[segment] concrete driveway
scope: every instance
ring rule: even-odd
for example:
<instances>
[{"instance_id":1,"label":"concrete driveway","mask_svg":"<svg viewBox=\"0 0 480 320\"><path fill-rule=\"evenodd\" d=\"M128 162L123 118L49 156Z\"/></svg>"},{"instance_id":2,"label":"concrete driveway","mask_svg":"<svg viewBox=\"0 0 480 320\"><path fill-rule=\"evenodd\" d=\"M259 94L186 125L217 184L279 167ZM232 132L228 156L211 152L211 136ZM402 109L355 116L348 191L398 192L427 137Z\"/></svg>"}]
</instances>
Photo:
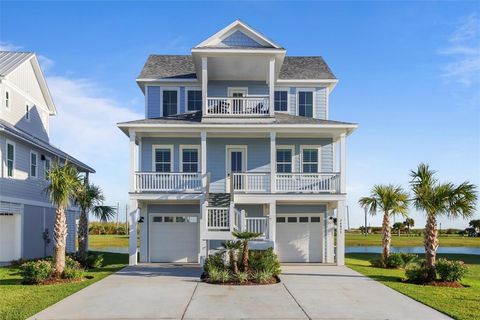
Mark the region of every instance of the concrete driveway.
<instances>
[{"instance_id":1,"label":"concrete driveway","mask_svg":"<svg viewBox=\"0 0 480 320\"><path fill-rule=\"evenodd\" d=\"M222 286L205 284L197 280L201 272L200 267L161 265L150 264L127 268L72 295L32 317L32 319L403 319L450 319L444 315L345 267L327 266L284 266L281 284L262 286Z\"/></svg>"}]
</instances>

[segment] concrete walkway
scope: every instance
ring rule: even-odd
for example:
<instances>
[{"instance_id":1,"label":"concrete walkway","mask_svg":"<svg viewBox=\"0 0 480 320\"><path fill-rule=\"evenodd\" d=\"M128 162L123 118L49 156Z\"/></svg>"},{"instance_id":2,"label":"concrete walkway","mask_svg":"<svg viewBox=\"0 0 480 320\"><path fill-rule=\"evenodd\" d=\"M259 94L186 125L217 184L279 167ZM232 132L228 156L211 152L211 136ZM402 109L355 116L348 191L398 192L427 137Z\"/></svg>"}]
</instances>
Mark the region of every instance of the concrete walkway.
<instances>
[{"instance_id":1,"label":"concrete walkway","mask_svg":"<svg viewBox=\"0 0 480 320\"><path fill-rule=\"evenodd\" d=\"M403 319L450 319L444 315L345 267L327 266L283 266L282 283L265 286L222 286L205 284L197 280L202 270L197 266L177 266L148 264L134 267L128 267L72 295L32 317L32 319Z\"/></svg>"}]
</instances>

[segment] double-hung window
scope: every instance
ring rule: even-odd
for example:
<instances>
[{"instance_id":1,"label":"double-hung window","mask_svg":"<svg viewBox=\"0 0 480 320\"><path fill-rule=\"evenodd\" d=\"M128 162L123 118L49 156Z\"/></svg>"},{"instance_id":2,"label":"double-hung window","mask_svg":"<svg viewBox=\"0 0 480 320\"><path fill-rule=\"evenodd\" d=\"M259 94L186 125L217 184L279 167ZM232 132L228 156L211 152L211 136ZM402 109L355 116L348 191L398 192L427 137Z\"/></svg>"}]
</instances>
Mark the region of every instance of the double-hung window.
<instances>
[{"instance_id":1,"label":"double-hung window","mask_svg":"<svg viewBox=\"0 0 480 320\"><path fill-rule=\"evenodd\" d=\"M299 116L309 117L313 117L313 91L299 91L298 94L298 112Z\"/></svg>"},{"instance_id":2,"label":"double-hung window","mask_svg":"<svg viewBox=\"0 0 480 320\"><path fill-rule=\"evenodd\" d=\"M181 153L181 168L182 172L199 172L199 148L195 146L182 146L180 147Z\"/></svg>"},{"instance_id":3,"label":"double-hung window","mask_svg":"<svg viewBox=\"0 0 480 320\"><path fill-rule=\"evenodd\" d=\"M154 170L157 172L170 172L172 171L173 161L172 162L173 155L173 151L172 147L168 146L162 147L158 146L160 147L155 147L154 152Z\"/></svg>"},{"instance_id":4,"label":"double-hung window","mask_svg":"<svg viewBox=\"0 0 480 320\"><path fill-rule=\"evenodd\" d=\"M280 173L291 173L292 171L292 156L293 158L292 149L290 148L277 148L276 154L276 158L277 172Z\"/></svg>"},{"instance_id":5,"label":"double-hung window","mask_svg":"<svg viewBox=\"0 0 480 320\"><path fill-rule=\"evenodd\" d=\"M15 156L15 146L14 144L7 141L7 169L7 177L12 177L14 176Z\"/></svg>"},{"instance_id":6,"label":"double-hung window","mask_svg":"<svg viewBox=\"0 0 480 320\"><path fill-rule=\"evenodd\" d=\"M166 90L162 90L162 105L163 117L179 113L178 112L178 90L164 89Z\"/></svg>"},{"instance_id":7,"label":"double-hung window","mask_svg":"<svg viewBox=\"0 0 480 320\"><path fill-rule=\"evenodd\" d=\"M319 149L317 148L302 148L302 171L305 173L315 173L319 172Z\"/></svg>"},{"instance_id":8,"label":"double-hung window","mask_svg":"<svg viewBox=\"0 0 480 320\"><path fill-rule=\"evenodd\" d=\"M288 111L288 91L284 90L280 91L275 91L274 94L274 110L277 111L284 111L284 112Z\"/></svg>"},{"instance_id":9,"label":"double-hung window","mask_svg":"<svg viewBox=\"0 0 480 320\"><path fill-rule=\"evenodd\" d=\"M202 108L202 91L200 90L187 90L187 110L190 111L194 111L201 110Z\"/></svg>"},{"instance_id":10,"label":"double-hung window","mask_svg":"<svg viewBox=\"0 0 480 320\"><path fill-rule=\"evenodd\" d=\"M49 180L49 179L48 175L51 168L51 159L49 158L45 158L44 166L44 170L45 180Z\"/></svg>"},{"instance_id":11,"label":"double-hung window","mask_svg":"<svg viewBox=\"0 0 480 320\"><path fill-rule=\"evenodd\" d=\"M35 152L31 151L30 156L30 176L36 178L38 175L38 154Z\"/></svg>"}]
</instances>

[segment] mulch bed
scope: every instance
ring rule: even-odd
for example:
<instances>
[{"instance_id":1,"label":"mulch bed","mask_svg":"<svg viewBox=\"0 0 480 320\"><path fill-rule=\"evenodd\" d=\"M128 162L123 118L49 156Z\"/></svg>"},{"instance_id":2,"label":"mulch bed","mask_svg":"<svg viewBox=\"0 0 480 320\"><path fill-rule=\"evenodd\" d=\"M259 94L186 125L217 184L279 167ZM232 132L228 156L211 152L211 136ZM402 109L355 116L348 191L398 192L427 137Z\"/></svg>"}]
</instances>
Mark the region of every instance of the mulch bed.
<instances>
[{"instance_id":1,"label":"mulch bed","mask_svg":"<svg viewBox=\"0 0 480 320\"><path fill-rule=\"evenodd\" d=\"M267 282L261 283L255 282L251 280L241 283L237 281L219 282L221 281L212 281L205 278L201 280L203 281L210 284L221 285L226 285L245 286L265 285L275 284L280 282L280 279L277 277L271 277Z\"/></svg>"},{"instance_id":2,"label":"mulch bed","mask_svg":"<svg viewBox=\"0 0 480 320\"><path fill-rule=\"evenodd\" d=\"M444 281L446 282L440 281L434 281L427 283L424 285L440 287L460 288L464 288L465 286L458 282L452 282Z\"/></svg>"},{"instance_id":3,"label":"mulch bed","mask_svg":"<svg viewBox=\"0 0 480 320\"><path fill-rule=\"evenodd\" d=\"M86 280L85 276L84 278L78 279L69 279L57 278L53 278L47 279L38 284L39 285L52 285L57 284L70 283L81 282L85 280Z\"/></svg>"}]
</instances>

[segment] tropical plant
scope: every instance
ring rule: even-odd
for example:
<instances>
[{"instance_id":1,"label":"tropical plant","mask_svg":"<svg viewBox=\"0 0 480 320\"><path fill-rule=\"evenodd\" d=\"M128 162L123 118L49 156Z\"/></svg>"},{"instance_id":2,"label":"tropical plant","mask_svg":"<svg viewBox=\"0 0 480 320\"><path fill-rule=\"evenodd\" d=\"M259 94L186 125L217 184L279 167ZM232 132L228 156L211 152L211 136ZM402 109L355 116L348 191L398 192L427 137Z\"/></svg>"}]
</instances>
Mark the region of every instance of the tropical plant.
<instances>
[{"instance_id":1,"label":"tropical plant","mask_svg":"<svg viewBox=\"0 0 480 320\"><path fill-rule=\"evenodd\" d=\"M376 215L378 210L383 210L382 237L382 245L383 247L382 258L385 262L390 254L391 233L390 224L390 217L398 214L406 217L408 209L408 193L403 190L400 186L388 185L376 185L372 188L370 196L366 197L362 197L359 201L360 206L367 209L371 215Z\"/></svg>"},{"instance_id":2,"label":"tropical plant","mask_svg":"<svg viewBox=\"0 0 480 320\"><path fill-rule=\"evenodd\" d=\"M85 177L75 191L74 199L75 197L75 202L80 208L80 214L78 230L78 250L81 255L86 256L87 254L87 244L89 231L88 224L88 214L90 213L96 218L103 222L105 222L111 219L115 216L116 212L115 208L108 206L104 206L102 203L105 198L100 187L89 183Z\"/></svg>"},{"instance_id":3,"label":"tropical plant","mask_svg":"<svg viewBox=\"0 0 480 320\"><path fill-rule=\"evenodd\" d=\"M225 251L228 253L233 270L234 274L238 274L239 273L238 264L238 250L242 249L242 245L241 241L235 241L229 240L224 242L223 241L222 245Z\"/></svg>"},{"instance_id":4,"label":"tropical plant","mask_svg":"<svg viewBox=\"0 0 480 320\"><path fill-rule=\"evenodd\" d=\"M469 222L469 226L473 229L475 234L480 234L480 219L475 219L477 220L470 220Z\"/></svg>"},{"instance_id":5,"label":"tropical plant","mask_svg":"<svg viewBox=\"0 0 480 320\"><path fill-rule=\"evenodd\" d=\"M435 272L436 254L438 243L437 216L444 215L450 218L470 218L474 213L477 199L476 186L467 182L456 185L452 183L439 183L435 176L435 171L431 170L428 165L423 163L418 166L416 171L411 170L411 186L414 196L414 205L419 210L423 210L427 217L424 242L426 259L427 282L434 280L436 276Z\"/></svg>"},{"instance_id":6,"label":"tropical plant","mask_svg":"<svg viewBox=\"0 0 480 320\"><path fill-rule=\"evenodd\" d=\"M48 176L50 183L45 190L49 195L51 202L56 208L54 230L53 229L54 245L53 259L54 265L54 276L59 277L62 275L65 267L65 255L67 232L67 228L65 210L73 198L75 192L79 186L80 182L76 168L67 162L62 165L58 162L57 162L52 165L48 173Z\"/></svg>"},{"instance_id":7,"label":"tropical plant","mask_svg":"<svg viewBox=\"0 0 480 320\"><path fill-rule=\"evenodd\" d=\"M262 234L253 232L245 231L241 232L237 231L232 233L235 238L242 240L243 244L242 259L243 269L244 273L249 271L249 250L248 243L249 241L258 237Z\"/></svg>"},{"instance_id":8,"label":"tropical plant","mask_svg":"<svg viewBox=\"0 0 480 320\"><path fill-rule=\"evenodd\" d=\"M392 225L392 229L397 232L397 235L400 236L402 229L403 231L405 227L403 223L401 222L397 222Z\"/></svg>"},{"instance_id":9,"label":"tropical plant","mask_svg":"<svg viewBox=\"0 0 480 320\"><path fill-rule=\"evenodd\" d=\"M436 271L442 281L448 281L452 282L459 281L463 278L468 271L468 268L463 261L453 261L445 259L438 259L436 266Z\"/></svg>"},{"instance_id":10,"label":"tropical plant","mask_svg":"<svg viewBox=\"0 0 480 320\"><path fill-rule=\"evenodd\" d=\"M239 283L243 283L247 282L249 278L249 274L245 272L238 272L240 273L236 274L236 278Z\"/></svg>"},{"instance_id":11,"label":"tropical plant","mask_svg":"<svg viewBox=\"0 0 480 320\"><path fill-rule=\"evenodd\" d=\"M406 229L407 229L407 233L410 234L410 230L413 226L414 227L415 222L413 218L406 218L404 222L403 223Z\"/></svg>"},{"instance_id":12,"label":"tropical plant","mask_svg":"<svg viewBox=\"0 0 480 320\"><path fill-rule=\"evenodd\" d=\"M41 260L31 261L24 263L20 266L20 272L22 279L22 283L27 284L37 284L51 277L53 270L52 266L51 261Z\"/></svg>"}]
</instances>

